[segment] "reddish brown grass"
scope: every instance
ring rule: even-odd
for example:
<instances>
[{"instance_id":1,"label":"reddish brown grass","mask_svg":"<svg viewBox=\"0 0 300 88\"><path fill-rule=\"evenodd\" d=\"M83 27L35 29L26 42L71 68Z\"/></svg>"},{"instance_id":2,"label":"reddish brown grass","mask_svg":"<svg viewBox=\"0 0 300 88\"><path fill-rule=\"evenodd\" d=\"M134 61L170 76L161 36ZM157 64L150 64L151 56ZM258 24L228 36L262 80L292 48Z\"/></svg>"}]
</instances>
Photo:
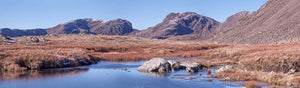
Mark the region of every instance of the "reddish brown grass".
<instances>
[{"instance_id":1,"label":"reddish brown grass","mask_svg":"<svg viewBox=\"0 0 300 88\"><path fill-rule=\"evenodd\" d=\"M0 48L0 69L3 71L14 71L30 69L39 69L63 67L74 66L87 65L100 60L115 61L133 61L146 60L155 57L181 57L185 58L194 57L198 57L199 59L193 61L200 63L206 67L217 66L221 64L233 64L237 65L237 68L248 71L244 71L228 70L214 76L220 78L231 77L231 80L257 80L267 82L274 84L299 85L299 75L291 74L293 75L283 75L292 69L300 72L300 55L299 51L300 47L300 43L273 45L241 45L219 44L215 44L199 42L161 40L138 38L134 37L116 36L90 35L57 35L53 36L37 36L42 37L47 41L38 43L26 41L26 37L19 37L17 42L10 44L1 43ZM62 64L67 63L69 64L62 65Z\"/></svg>"},{"instance_id":2,"label":"reddish brown grass","mask_svg":"<svg viewBox=\"0 0 300 88\"><path fill-rule=\"evenodd\" d=\"M287 72L291 69L296 69L300 70L300 54L298 53L300 46L300 44L286 44L282 45L237 45L226 47L219 48L206 51L201 57L202 58L209 58L212 60L216 60L220 61L217 63L221 64L222 63L227 63L224 61L234 62L231 64L239 64L248 70L257 71L272 72L270 71L279 72ZM235 62L240 62L238 63L233 63ZM214 62L216 61L211 61Z\"/></svg>"},{"instance_id":3,"label":"reddish brown grass","mask_svg":"<svg viewBox=\"0 0 300 88\"><path fill-rule=\"evenodd\" d=\"M120 36L114 36L92 35L56 35L52 36L36 36L44 39L47 41L38 43L29 41L26 40L26 37L17 37L18 41L12 44L4 44L0 45L0 67L2 70L15 71L29 69L41 69L50 68L65 67L74 66L87 65L100 60L115 61L135 61L146 60L155 57L181 57L185 58L194 57L200 56L205 50L212 49L220 47L224 47L228 45L208 44L209 43L192 42L186 42L163 40L155 40L140 38Z\"/></svg>"},{"instance_id":4,"label":"reddish brown grass","mask_svg":"<svg viewBox=\"0 0 300 88\"><path fill-rule=\"evenodd\" d=\"M250 71L244 71L236 70L228 69L230 70L225 70L220 72L215 75L212 75L212 77L219 78L222 80L231 81L259 81L269 83L275 85L282 85L289 86L300 87L300 76L296 74L291 75L287 75L282 73L270 72ZM226 78L230 78L229 80ZM298 74L300 74L299 72Z\"/></svg>"},{"instance_id":5,"label":"reddish brown grass","mask_svg":"<svg viewBox=\"0 0 300 88\"><path fill-rule=\"evenodd\" d=\"M246 88L261 88L261 86L257 85L257 82L255 81L250 81L245 83Z\"/></svg>"}]
</instances>

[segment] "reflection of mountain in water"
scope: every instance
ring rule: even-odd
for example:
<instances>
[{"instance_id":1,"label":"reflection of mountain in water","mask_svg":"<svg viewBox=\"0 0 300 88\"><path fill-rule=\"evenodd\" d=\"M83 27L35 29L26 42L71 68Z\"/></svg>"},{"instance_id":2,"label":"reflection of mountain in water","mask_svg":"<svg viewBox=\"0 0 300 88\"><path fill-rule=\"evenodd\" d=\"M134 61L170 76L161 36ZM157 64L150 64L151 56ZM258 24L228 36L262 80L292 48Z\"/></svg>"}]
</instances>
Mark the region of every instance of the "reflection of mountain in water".
<instances>
[{"instance_id":1,"label":"reflection of mountain in water","mask_svg":"<svg viewBox=\"0 0 300 88\"><path fill-rule=\"evenodd\" d=\"M54 77L59 78L63 76L66 76L79 74L85 72L86 72L90 69L84 68L72 68L68 69L55 69L39 71L34 71L18 72L5 72L1 73L0 71L0 81L3 80L9 80L26 79L30 79L47 78L51 78L49 77L53 78Z\"/></svg>"}]
</instances>

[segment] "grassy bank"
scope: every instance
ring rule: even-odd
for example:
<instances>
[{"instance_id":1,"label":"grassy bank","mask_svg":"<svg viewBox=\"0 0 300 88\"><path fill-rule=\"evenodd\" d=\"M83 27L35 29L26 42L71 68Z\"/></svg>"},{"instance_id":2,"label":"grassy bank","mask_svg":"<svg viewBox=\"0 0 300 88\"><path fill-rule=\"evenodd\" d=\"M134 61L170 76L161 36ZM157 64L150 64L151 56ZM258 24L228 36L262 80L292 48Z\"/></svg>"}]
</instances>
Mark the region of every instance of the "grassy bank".
<instances>
[{"instance_id":1,"label":"grassy bank","mask_svg":"<svg viewBox=\"0 0 300 88\"><path fill-rule=\"evenodd\" d=\"M200 56L200 58L209 58L210 63L208 64L211 65L230 64L234 66L234 69L223 70L212 77L222 78L220 79L230 78L230 81L258 81L265 82L276 85L285 85L289 86L300 87L300 77L299 73L300 67L300 56L299 52L300 48L300 44L296 43L292 44L270 45L234 45L226 47L219 48L207 51ZM200 63L202 61L196 60Z\"/></svg>"}]
</instances>

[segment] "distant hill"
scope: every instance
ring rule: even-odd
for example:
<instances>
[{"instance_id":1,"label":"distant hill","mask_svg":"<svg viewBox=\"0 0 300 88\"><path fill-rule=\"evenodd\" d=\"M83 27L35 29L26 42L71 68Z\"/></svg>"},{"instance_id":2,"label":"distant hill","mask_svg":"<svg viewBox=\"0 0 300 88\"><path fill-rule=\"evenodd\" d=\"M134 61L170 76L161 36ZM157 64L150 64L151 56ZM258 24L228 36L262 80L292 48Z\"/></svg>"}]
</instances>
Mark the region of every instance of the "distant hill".
<instances>
[{"instance_id":1,"label":"distant hill","mask_svg":"<svg viewBox=\"0 0 300 88\"><path fill-rule=\"evenodd\" d=\"M29 29L25 30L15 29L4 28L0 29L0 35L8 36L12 37L25 36L53 34L77 34L81 33L92 34L113 35L128 35L136 30L132 28L132 24L129 21L120 19L113 20L107 21L91 19L77 19L72 21L64 23L63 23L51 28L41 29Z\"/></svg>"},{"instance_id":2,"label":"distant hill","mask_svg":"<svg viewBox=\"0 0 300 88\"><path fill-rule=\"evenodd\" d=\"M57 34L75 34L84 33L91 34L114 35L122 35L140 37L155 39L187 40L192 40L213 42L226 43L253 44L276 44L294 42L300 42L300 0L270 0L262 6L258 11L254 12L243 11L233 15L229 17L226 21L222 23L215 20L209 17L200 15L196 13L192 12L176 13L171 13L160 23L156 25L145 30L137 30L132 28L132 24L126 20L119 19L107 21L91 19L79 19L64 23L58 25L54 27L45 29L32 29L26 30L12 29L6 28L0 29L0 35L15 37L20 36L36 35Z\"/></svg>"},{"instance_id":3,"label":"distant hill","mask_svg":"<svg viewBox=\"0 0 300 88\"><path fill-rule=\"evenodd\" d=\"M77 34L81 33L94 34L113 35L125 35L130 33L134 31L133 27L132 29L132 25L129 21L125 20L119 19L108 21L99 20L91 19L78 19L66 23L60 24L52 28L48 28L47 31L50 34Z\"/></svg>"},{"instance_id":4,"label":"distant hill","mask_svg":"<svg viewBox=\"0 0 300 88\"><path fill-rule=\"evenodd\" d=\"M0 35L13 37L26 36L33 36L46 35L47 33L48 32L44 29L33 29L27 30L13 29L5 28L1 28L0 31Z\"/></svg>"}]
</instances>

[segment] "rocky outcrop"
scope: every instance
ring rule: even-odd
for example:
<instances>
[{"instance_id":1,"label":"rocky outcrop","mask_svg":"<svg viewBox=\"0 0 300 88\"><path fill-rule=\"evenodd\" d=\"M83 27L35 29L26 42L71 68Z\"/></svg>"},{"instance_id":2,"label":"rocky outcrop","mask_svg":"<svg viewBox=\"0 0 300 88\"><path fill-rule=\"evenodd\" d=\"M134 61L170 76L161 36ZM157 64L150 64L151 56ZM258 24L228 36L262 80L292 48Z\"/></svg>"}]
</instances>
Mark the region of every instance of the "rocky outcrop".
<instances>
[{"instance_id":1,"label":"rocky outcrop","mask_svg":"<svg viewBox=\"0 0 300 88\"><path fill-rule=\"evenodd\" d=\"M160 58L154 58L144 63L142 66L138 67L138 69L136 70L143 72L156 72L160 73L169 72L171 71L171 65L167 60Z\"/></svg>"},{"instance_id":2,"label":"rocky outcrop","mask_svg":"<svg viewBox=\"0 0 300 88\"><path fill-rule=\"evenodd\" d=\"M182 62L180 65L180 68L187 69L185 70L189 73L199 72L198 71L201 67L201 65L199 63L187 61L186 62Z\"/></svg>"},{"instance_id":3,"label":"rocky outcrop","mask_svg":"<svg viewBox=\"0 0 300 88\"><path fill-rule=\"evenodd\" d=\"M151 27L145 30L135 34L134 36L149 38L160 39L165 39L179 36L188 35L193 35L197 36L193 39L205 39L209 38L219 24L220 23L211 18L204 16L198 14L193 12L185 12L183 13L172 13L167 16L163 21L164 22L160 23L153 27Z\"/></svg>"},{"instance_id":4,"label":"rocky outcrop","mask_svg":"<svg viewBox=\"0 0 300 88\"><path fill-rule=\"evenodd\" d=\"M37 43L40 42L45 42L45 40L42 36L41 38L30 36L29 38L28 36L26 40L29 41Z\"/></svg>"}]
</instances>

